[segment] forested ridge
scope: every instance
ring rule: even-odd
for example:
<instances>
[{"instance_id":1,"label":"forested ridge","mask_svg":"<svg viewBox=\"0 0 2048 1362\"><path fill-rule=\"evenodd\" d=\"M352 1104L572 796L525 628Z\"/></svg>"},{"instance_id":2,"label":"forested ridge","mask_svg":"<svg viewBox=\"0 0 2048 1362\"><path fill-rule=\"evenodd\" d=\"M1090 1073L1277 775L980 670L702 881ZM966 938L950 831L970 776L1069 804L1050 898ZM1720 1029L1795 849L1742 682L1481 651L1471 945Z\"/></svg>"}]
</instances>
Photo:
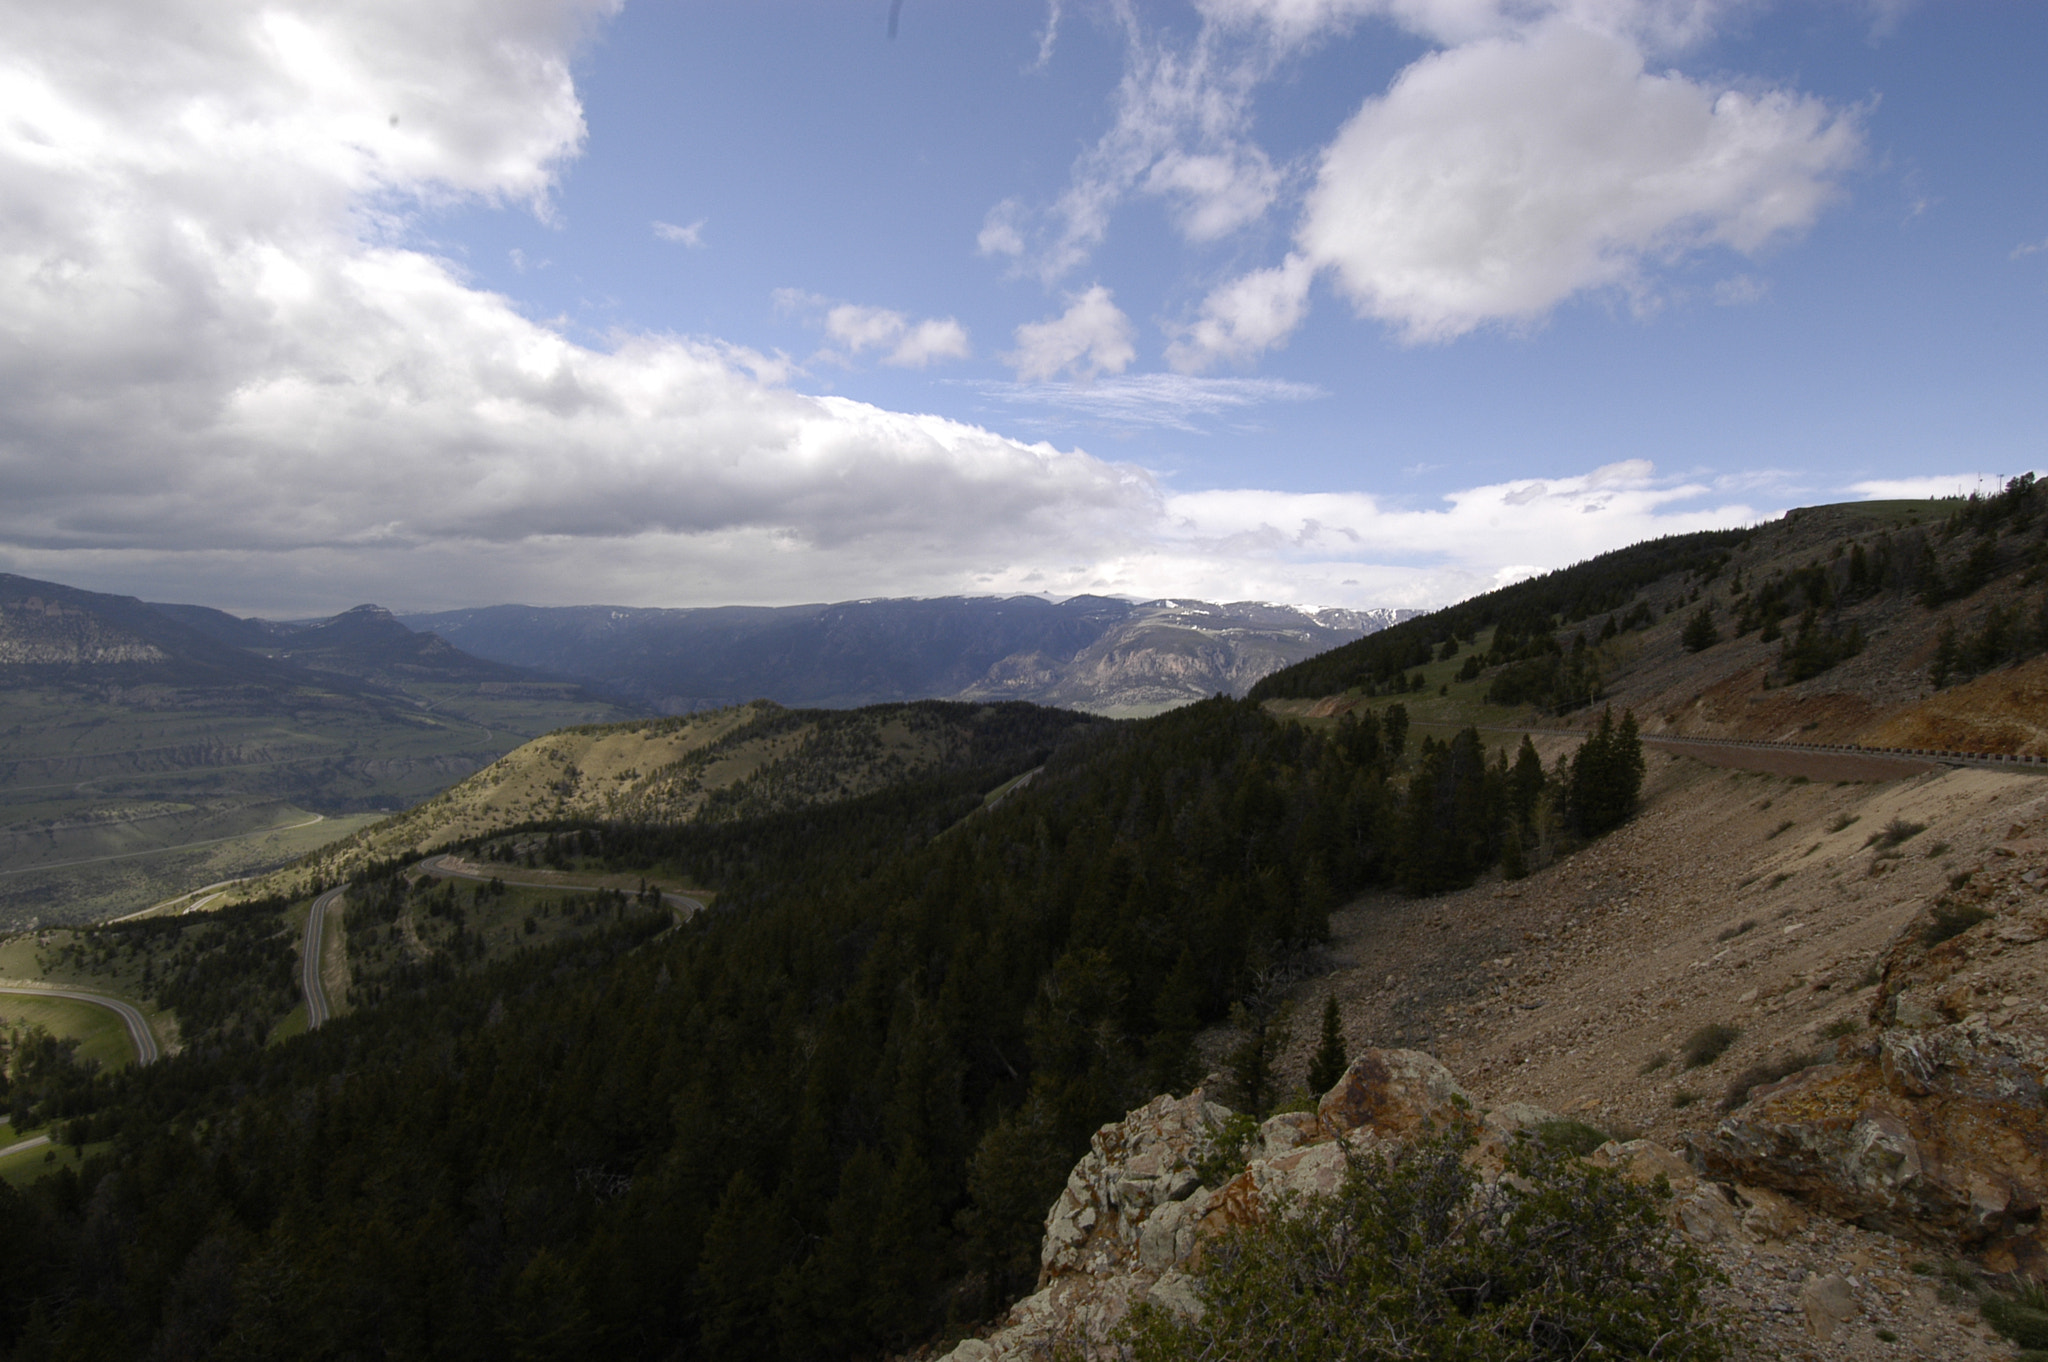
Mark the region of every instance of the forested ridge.
<instances>
[{"instance_id":1,"label":"forested ridge","mask_svg":"<svg viewBox=\"0 0 2048 1362\"><path fill-rule=\"evenodd\" d=\"M1558 670L1578 661L1553 638L1559 628L1624 611L1643 589L1672 574L1695 574L1709 582L1750 531L1722 530L1659 538L1522 581L1395 625L1263 678L1248 694L1254 700L1321 697L1356 688L1373 695L1406 689L1406 673L1439 657L1446 644L1471 643L1484 629L1495 629L1490 653L1475 656L1482 667L1506 662L1528 664L1513 694L1494 697L1509 705L1533 699L1552 705L1588 702L1586 692ZM1650 619L1647 613L1617 625L1623 630Z\"/></svg>"},{"instance_id":2,"label":"forested ridge","mask_svg":"<svg viewBox=\"0 0 2048 1362\"><path fill-rule=\"evenodd\" d=\"M1270 675L1250 690L1254 700L1309 700L1346 693L1368 697L1404 695L1423 687L1423 666L1463 656L1457 681L1486 680L1486 702L1563 714L1601 703L1611 677L1603 674L1602 647L1683 610L1682 647L1692 654L1747 636L1776 647L1763 679L1767 686L1798 685L1864 652L1867 628L1883 633L1899 619L1943 615L1942 637L1925 675L1936 688L2048 652L2048 596L2031 592L2048 578L2048 486L2029 473L2010 480L1996 493L1928 502L1870 503L1792 511L1776 524L1749 530L1710 531L1649 541L1498 589L1401 623Z\"/></svg>"},{"instance_id":3,"label":"forested ridge","mask_svg":"<svg viewBox=\"0 0 2048 1362\"><path fill-rule=\"evenodd\" d=\"M1633 721L1611 722L1574 764L1487 759L1475 733L1411 746L1399 706L1353 715L1324 735L1221 698L1140 723L1070 728L1065 742L975 770L937 773L846 803L708 825L580 827L572 844L617 868L679 872L718 892L717 909L673 930L654 915L420 987L280 1046L216 1048L94 1083L87 1129L106 1151L19 1194L0 1189L1 1243L39 1246L0 1275L0 1340L14 1357L872 1357L980 1319L1032 1285L1043 1213L1093 1129L1153 1094L1197 1079L1191 1041L1270 971L1323 939L1331 906L1370 885L1436 889L1599 826L1634 800ZM402 866L366 868L350 891L375 904ZM1043 770L996 807L982 800L1029 761Z\"/></svg>"}]
</instances>

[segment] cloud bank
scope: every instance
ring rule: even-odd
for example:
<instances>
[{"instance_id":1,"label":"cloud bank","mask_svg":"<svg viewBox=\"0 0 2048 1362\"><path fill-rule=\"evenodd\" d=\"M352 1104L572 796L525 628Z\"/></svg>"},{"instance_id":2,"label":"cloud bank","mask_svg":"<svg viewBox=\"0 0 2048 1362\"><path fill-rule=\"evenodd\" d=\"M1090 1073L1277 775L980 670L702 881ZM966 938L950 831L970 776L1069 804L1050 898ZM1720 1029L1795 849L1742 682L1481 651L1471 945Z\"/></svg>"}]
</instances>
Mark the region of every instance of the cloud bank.
<instances>
[{"instance_id":1,"label":"cloud bank","mask_svg":"<svg viewBox=\"0 0 2048 1362\"><path fill-rule=\"evenodd\" d=\"M509 599L690 604L964 591L1103 590L1371 604L1433 604L1490 584L1504 563L1549 565L1671 529L1752 519L1748 505L1696 506L1704 488L1665 485L1643 464L1553 481L1507 515L1508 488L1459 492L1444 509L1398 508L1365 496L1240 491L1179 494L1151 471L962 422L797 391L789 362L705 337L622 332L600 347L575 343L417 243L412 219L423 207L474 200L546 214L556 177L587 136L570 60L612 0L369 0L343 8L275 0L80 1L0 9L0 384L0 558L10 569L93 586L291 614L374 600L418 608ZM1144 411L1217 411L1306 394L1167 379L1129 387L1135 328L1100 284L1068 297L1059 314L1018 328L1010 361L1023 379ZM1190 237L1229 230L1266 195L1264 172L1219 105L1210 140L1145 162L1145 190L1173 202ZM820 323L841 353L915 367L968 353L957 321L827 302ZM1189 344L1252 354L1294 325L1292 261L1269 283L1246 285ZM1731 240L1777 219L1729 212L1710 219ZM1154 81L1199 95L1212 87L1163 59ZM663 235L685 247L700 242L701 221Z\"/></svg>"}]
</instances>

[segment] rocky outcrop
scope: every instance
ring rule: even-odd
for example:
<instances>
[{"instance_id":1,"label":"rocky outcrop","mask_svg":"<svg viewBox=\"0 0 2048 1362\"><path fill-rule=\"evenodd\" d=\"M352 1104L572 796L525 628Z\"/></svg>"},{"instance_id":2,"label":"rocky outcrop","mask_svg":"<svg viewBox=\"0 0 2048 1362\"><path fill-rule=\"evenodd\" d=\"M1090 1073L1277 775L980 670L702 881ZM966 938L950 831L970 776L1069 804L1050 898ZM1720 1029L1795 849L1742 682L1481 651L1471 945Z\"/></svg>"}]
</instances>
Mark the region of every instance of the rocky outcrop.
<instances>
[{"instance_id":1,"label":"rocky outcrop","mask_svg":"<svg viewBox=\"0 0 2048 1362\"><path fill-rule=\"evenodd\" d=\"M122 663L153 663L165 661L167 654L151 643L107 624L87 611L61 601L30 595L18 600L0 602L0 666L50 666L73 667Z\"/></svg>"},{"instance_id":2,"label":"rocky outcrop","mask_svg":"<svg viewBox=\"0 0 2048 1362\"><path fill-rule=\"evenodd\" d=\"M1747 1103L1694 1145L1709 1173L1784 1192L1846 1220L1978 1255L1989 1269L2048 1277L2048 1250L2041 1233L2041 1210L2048 1201L2048 1017L2040 1003L2048 976L2048 916L2040 899L2042 846L2015 833L1991 863L1959 881L1903 932L1886 957L1872 1018L1878 1033L1845 1057L1752 1092Z\"/></svg>"},{"instance_id":3,"label":"rocky outcrop","mask_svg":"<svg viewBox=\"0 0 2048 1362\"><path fill-rule=\"evenodd\" d=\"M1435 1058L1414 1050L1368 1050L1310 1112L1283 1113L1264 1122L1247 1143L1245 1168L1218 1186L1203 1186L1197 1168L1233 1114L1198 1091L1182 1099L1164 1095L1098 1131L1047 1217L1037 1292L1014 1306L992 1335L962 1342L950 1355L954 1362L986 1362L1051 1356L1056 1344L1086 1356L1106 1355L1110 1334L1141 1301L1186 1314L1201 1310L1191 1273L1205 1244L1238 1225L1259 1220L1284 1200L1335 1192L1345 1174L1348 1154L1455 1122L1472 1122L1481 1135L1472 1157L1497 1171L1505 1140L1521 1127L1553 1118L1548 1111L1522 1104L1482 1112ZM1647 1177L1663 1172L1685 1186L1680 1200L1697 1191L1696 1219L1723 1235L1739 1233L1738 1212L1711 1184L1702 1184L1669 1152L1639 1141L1633 1146L1610 1146L1610 1159Z\"/></svg>"},{"instance_id":4,"label":"rocky outcrop","mask_svg":"<svg viewBox=\"0 0 2048 1362\"><path fill-rule=\"evenodd\" d=\"M1313 1111L1277 1115L1255 1128L1242 1171L1215 1186L1203 1186L1197 1169L1233 1115L1198 1092L1185 1098L1160 1097L1100 1130L1047 1216L1038 1291L1013 1307L989 1336L964 1340L949 1355L950 1362L1115 1357L1115 1329L1142 1301L1188 1315L1202 1310L1196 1279L1205 1247L1230 1228L1270 1215L1284 1200L1335 1192L1347 1170L1347 1156L1454 1122L1470 1122L1478 1137L1467 1156L1483 1177L1500 1176L1508 1143L1520 1131L1557 1118L1528 1103L1480 1108L1432 1056L1412 1050L1369 1050L1360 1057ZM1910 1327L1917 1356L1987 1357L1993 1349L1911 1275L1893 1241L1835 1222L1766 1182L1714 1177L1669 1148L1641 1139L1604 1144L1589 1159L1636 1182L1665 1184L1669 1220L1727 1279L1713 1294L1751 1356L1807 1355L1843 1361ZM1741 1171L1768 1179L1783 1151ZM1840 1077L1816 1072L1798 1081L1816 1084Z\"/></svg>"}]
</instances>

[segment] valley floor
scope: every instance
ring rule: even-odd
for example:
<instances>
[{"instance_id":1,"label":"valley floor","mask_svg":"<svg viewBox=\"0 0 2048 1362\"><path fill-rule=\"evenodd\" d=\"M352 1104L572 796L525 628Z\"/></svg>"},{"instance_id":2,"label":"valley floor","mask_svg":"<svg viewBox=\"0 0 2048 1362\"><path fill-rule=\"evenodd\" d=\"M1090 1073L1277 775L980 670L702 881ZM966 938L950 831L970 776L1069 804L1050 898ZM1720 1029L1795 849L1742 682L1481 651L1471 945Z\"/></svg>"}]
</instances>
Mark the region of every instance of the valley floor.
<instances>
[{"instance_id":1,"label":"valley floor","mask_svg":"<svg viewBox=\"0 0 2048 1362\"><path fill-rule=\"evenodd\" d=\"M1337 993L1350 1049L1403 1046L1435 1053L1482 1102L1529 1102L1585 1120L1622 1138L1643 1135L1674 1148L1714 1125L1731 1082L1751 1065L1814 1054L1865 1029L1881 954L1909 921L1955 877L2015 854L2014 839L2048 824L2048 778L1946 768L1888 782L1836 783L1712 766L1689 757L1653 751L1641 815L1602 841L1517 883L1493 881L1434 899L1367 898L1332 916L1334 972L1301 988L1291 1071L1304 1073L1324 995ZM1978 1321L1974 1306L1940 1301L1932 1251L1785 1207L1717 1248L1754 1357L2011 1357L2012 1349ZM1837 1329L1809 1323L1828 1277L1840 1275L1855 1303ZM1711 1024L1737 1029L1723 1055L1687 1069L1686 1041ZM1999 1000L2012 1016L2038 1014L2048 1000L2031 994Z\"/></svg>"}]
</instances>

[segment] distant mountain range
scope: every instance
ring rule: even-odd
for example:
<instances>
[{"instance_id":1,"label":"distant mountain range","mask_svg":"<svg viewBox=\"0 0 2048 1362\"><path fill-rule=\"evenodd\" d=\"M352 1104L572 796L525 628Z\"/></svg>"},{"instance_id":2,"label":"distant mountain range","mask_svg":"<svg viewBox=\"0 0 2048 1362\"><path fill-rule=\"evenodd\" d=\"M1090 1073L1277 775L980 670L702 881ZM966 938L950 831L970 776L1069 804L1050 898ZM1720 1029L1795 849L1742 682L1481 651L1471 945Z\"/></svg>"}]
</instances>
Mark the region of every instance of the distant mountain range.
<instances>
[{"instance_id":1,"label":"distant mountain range","mask_svg":"<svg viewBox=\"0 0 2048 1362\"><path fill-rule=\"evenodd\" d=\"M581 684L470 656L433 635L414 632L372 605L311 625L279 625L194 606L166 606L0 573L0 925L78 920L144 907L171 891L268 867L349 831L376 813L414 804L545 731L645 715L594 696Z\"/></svg>"},{"instance_id":2,"label":"distant mountain range","mask_svg":"<svg viewBox=\"0 0 2048 1362\"><path fill-rule=\"evenodd\" d=\"M503 606L402 617L368 604L318 622L247 619L201 605L157 604L0 573L0 923L79 919L143 906L176 886L211 882L273 864L380 811L414 804L535 736L566 727L704 710L761 698L797 708L842 708L913 700L1028 701L1118 717L1150 714L1221 692L1240 696L1260 678L1416 612L1309 610L1263 604L1080 597L1055 604L1036 597L873 600L779 608L655 609Z\"/></svg>"},{"instance_id":3,"label":"distant mountain range","mask_svg":"<svg viewBox=\"0 0 2048 1362\"><path fill-rule=\"evenodd\" d=\"M400 623L441 636L474 656L580 680L617 699L674 714L764 698L796 706L842 707L925 698L1023 700L1118 715L1151 713L1221 692L1239 696L1266 674L1421 612L1406 610L1305 610L1272 604L1076 597L1059 603L1024 596L870 600L797 606L684 609L502 606L399 616Z\"/></svg>"},{"instance_id":4,"label":"distant mountain range","mask_svg":"<svg viewBox=\"0 0 2048 1362\"><path fill-rule=\"evenodd\" d=\"M759 699L806 707L845 707L920 699L1021 700L1111 714L1151 713L1218 693L1238 695L1274 671L1420 613L1412 610L1308 610L1273 604L1077 597L1055 603L1034 596L884 599L779 607L654 608L497 606L402 616L369 604L317 622L283 622L241 617L200 605L148 603L0 573L0 686L36 680L284 692L308 683L308 672L343 692L414 693L421 684L499 695L529 693L570 701L577 684L633 711L683 713Z\"/></svg>"}]
</instances>

